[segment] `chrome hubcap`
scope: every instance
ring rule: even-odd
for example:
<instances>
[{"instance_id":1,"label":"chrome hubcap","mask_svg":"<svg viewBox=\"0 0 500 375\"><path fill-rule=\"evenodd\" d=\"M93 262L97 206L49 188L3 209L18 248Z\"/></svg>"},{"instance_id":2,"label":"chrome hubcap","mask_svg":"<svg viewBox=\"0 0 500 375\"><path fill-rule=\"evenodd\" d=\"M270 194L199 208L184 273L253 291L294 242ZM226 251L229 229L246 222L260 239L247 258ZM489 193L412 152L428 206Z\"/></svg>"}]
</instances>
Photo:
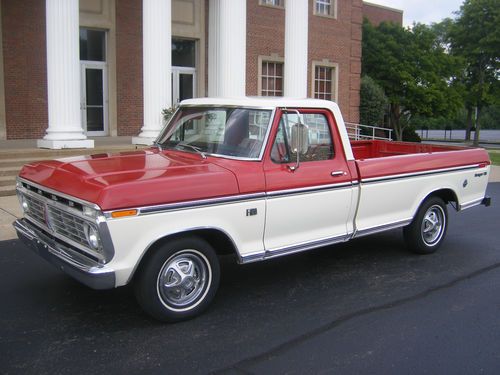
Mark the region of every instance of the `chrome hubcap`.
<instances>
[{"instance_id":1,"label":"chrome hubcap","mask_svg":"<svg viewBox=\"0 0 500 375\"><path fill-rule=\"evenodd\" d=\"M421 233L422 231L422 237L424 241L427 245L432 245L438 242L442 236L445 224L445 216L442 207L438 205L434 205L429 208L425 214L423 219Z\"/></svg>"},{"instance_id":2,"label":"chrome hubcap","mask_svg":"<svg viewBox=\"0 0 500 375\"><path fill-rule=\"evenodd\" d=\"M186 250L186 251L178 253L165 262L159 274L158 281L158 293L165 304L178 308L183 308L195 302L206 289L208 277L208 267L205 258L194 251Z\"/></svg>"}]
</instances>

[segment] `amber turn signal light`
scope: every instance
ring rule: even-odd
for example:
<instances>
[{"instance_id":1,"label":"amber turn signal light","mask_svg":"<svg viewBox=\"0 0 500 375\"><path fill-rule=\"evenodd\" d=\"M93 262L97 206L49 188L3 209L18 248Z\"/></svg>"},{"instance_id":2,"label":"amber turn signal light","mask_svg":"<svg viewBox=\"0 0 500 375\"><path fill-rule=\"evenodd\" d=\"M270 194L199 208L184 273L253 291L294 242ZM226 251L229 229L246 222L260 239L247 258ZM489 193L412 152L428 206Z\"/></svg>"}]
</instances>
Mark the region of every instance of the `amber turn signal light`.
<instances>
[{"instance_id":1,"label":"amber turn signal light","mask_svg":"<svg viewBox=\"0 0 500 375\"><path fill-rule=\"evenodd\" d=\"M119 218L133 216L137 215L138 211L139 210L134 209L133 210L129 210L115 211L111 213L111 217L114 218Z\"/></svg>"}]
</instances>

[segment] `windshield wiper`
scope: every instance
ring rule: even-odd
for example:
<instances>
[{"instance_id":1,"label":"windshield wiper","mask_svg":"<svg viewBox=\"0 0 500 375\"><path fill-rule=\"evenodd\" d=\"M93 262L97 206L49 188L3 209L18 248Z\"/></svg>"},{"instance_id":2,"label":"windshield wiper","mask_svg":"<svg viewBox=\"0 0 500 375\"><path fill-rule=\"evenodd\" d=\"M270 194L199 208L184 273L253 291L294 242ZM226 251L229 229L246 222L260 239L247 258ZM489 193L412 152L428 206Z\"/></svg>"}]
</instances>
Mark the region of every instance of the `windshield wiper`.
<instances>
[{"instance_id":1,"label":"windshield wiper","mask_svg":"<svg viewBox=\"0 0 500 375\"><path fill-rule=\"evenodd\" d=\"M163 149L161 143L160 143L156 141L154 141L153 144L153 146L157 147L159 150L159 151L163 151Z\"/></svg>"},{"instance_id":2,"label":"windshield wiper","mask_svg":"<svg viewBox=\"0 0 500 375\"><path fill-rule=\"evenodd\" d=\"M203 159L207 159L207 157L205 154L200 148L190 144L184 142L180 142L176 144L175 148L179 146L182 147L189 148L193 150L201 155Z\"/></svg>"}]
</instances>

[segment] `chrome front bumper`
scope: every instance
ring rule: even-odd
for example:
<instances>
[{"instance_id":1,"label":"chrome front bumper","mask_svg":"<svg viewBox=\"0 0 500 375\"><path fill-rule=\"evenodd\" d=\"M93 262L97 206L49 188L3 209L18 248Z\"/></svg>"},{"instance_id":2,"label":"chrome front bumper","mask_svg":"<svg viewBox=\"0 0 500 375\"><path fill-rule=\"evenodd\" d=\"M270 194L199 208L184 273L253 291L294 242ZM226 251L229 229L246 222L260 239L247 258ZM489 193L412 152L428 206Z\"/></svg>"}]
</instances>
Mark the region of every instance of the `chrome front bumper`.
<instances>
[{"instance_id":1,"label":"chrome front bumper","mask_svg":"<svg viewBox=\"0 0 500 375\"><path fill-rule=\"evenodd\" d=\"M20 240L29 248L56 267L77 280L93 289L110 289L115 287L115 274L113 270L86 257L48 236L43 232L25 219L20 219L15 221L13 225L17 233Z\"/></svg>"}]
</instances>

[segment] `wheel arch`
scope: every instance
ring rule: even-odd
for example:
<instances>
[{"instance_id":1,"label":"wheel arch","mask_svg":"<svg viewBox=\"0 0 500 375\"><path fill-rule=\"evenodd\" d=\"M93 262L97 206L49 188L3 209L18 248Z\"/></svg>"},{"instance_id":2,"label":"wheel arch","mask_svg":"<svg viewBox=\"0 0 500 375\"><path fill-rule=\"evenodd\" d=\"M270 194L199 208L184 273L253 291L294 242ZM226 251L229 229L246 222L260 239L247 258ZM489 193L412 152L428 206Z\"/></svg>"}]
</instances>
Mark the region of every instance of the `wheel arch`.
<instances>
[{"instance_id":1,"label":"wheel arch","mask_svg":"<svg viewBox=\"0 0 500 375\"><path fill-rule=\"evenodd\" d=\"M238 261L241 262L241 257L235 242L227 232L219 228L211 227L202 227L198 228L191 228L179 232L171 233L157 239L150 243L142 254L129 277L127 284L131 282L133 279L144 260L157 249L161 247L170 241L180 238L191 237L196 237L204 240L211 245L218 256L235 254L238 258Z\"/></svg>"},{"instance_id":2,"label":"wheel arch","mask_svg":"<svg viewBox=\"0 0 500 375\"><path fill-rule=\"evenodd\" d=\"M449 188L444 188L436 190L435 190L430 193L422 200L420 204L421 204L431 196L435 196L440 198L447 204L453 203L455 204L454 208L458 211L459 207L459 201L458 197L456 193L453 189Z\"/></svg>"},{"instance_id":3,"label":"wheel arch","mask_svg":"<svg viewBox=\"0 0 500 375\"><path fill-rule=\"evenodd\" d=\"M460 209L460 205L458 197L454 190L448 187L446 188L442 188L436 189L430 192L421 199L416 201L414 207L413 205L411 219L412 221L415 217L419 209L425 201L432 197L438 197L442 199L446 205L452 203L453 208L457 211L461 210Z\"/></svg>"}]
</instances>

